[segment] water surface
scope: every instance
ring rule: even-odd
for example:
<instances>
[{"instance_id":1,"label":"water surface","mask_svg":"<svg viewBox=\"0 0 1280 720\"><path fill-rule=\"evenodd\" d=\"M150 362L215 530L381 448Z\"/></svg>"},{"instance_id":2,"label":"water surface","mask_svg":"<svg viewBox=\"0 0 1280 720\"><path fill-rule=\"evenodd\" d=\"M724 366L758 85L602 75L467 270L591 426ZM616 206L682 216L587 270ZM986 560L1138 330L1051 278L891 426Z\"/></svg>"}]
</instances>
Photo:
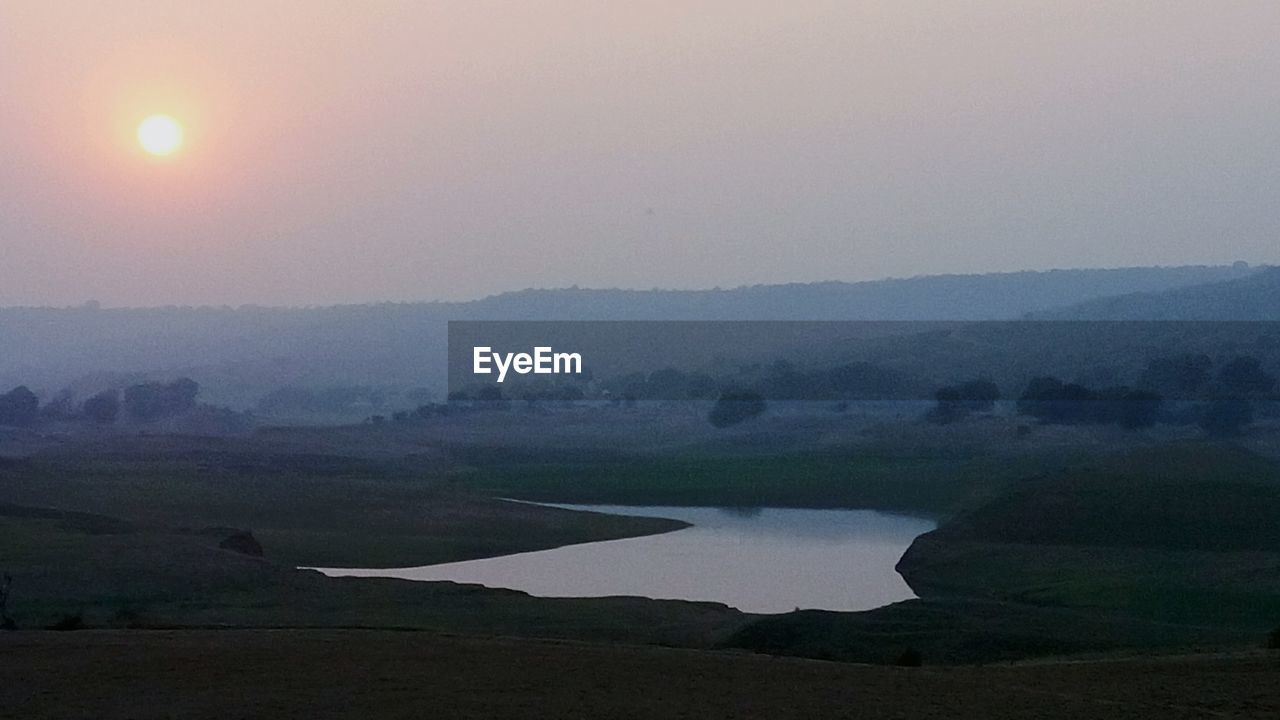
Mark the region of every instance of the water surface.
<instances>
[{"instance_id":1,"label":"water surface","mask_svg":"<svg viewBox=\"0 0 1280 720\"><path fill-rule=\"evenodd\" d=\"M326 574L340 576L389 577L425 581L450 581L521 590L541 597L597 597L622 595L721 602L750 613L781 613L799 608L850 611L869 609L915 597L893 567L916 536L935 528L931 520L864 510L740 509L582 505L558 505L566 508L608 513L672 518L691 523L692 527L660 535L583 544L492 558L401 569L322 569Z\"/></svg>"}]
</instances>

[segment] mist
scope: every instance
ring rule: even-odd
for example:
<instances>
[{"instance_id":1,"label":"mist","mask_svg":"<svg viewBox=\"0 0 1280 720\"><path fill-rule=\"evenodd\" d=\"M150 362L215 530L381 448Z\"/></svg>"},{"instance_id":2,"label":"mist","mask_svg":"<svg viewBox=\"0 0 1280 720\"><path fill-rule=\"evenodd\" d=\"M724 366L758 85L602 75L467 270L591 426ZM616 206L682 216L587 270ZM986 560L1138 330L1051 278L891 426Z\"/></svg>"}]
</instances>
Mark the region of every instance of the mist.
<instances>
[{"instance_id":1,"label":"mist","mask_svg":"<svg viewBox=\"0 0 1280 720\"><path fill-rule=\"evenodd\" d=\"M305 304L471 298L528 287L695 288L1045 268L1274 262L1280 88L1266 80L1280 75L1280 9L1273 3L1083 3L695 2L656 2L628 8L558 0L540 3L217 3L177 7L161 2L7 4L0 12L0 155L0 305L24 305ZM172 112L188 124L189 144L182 156L164 164L140 160L129 135L137 119L152 111Z\"/></svg>"}]
</instances>

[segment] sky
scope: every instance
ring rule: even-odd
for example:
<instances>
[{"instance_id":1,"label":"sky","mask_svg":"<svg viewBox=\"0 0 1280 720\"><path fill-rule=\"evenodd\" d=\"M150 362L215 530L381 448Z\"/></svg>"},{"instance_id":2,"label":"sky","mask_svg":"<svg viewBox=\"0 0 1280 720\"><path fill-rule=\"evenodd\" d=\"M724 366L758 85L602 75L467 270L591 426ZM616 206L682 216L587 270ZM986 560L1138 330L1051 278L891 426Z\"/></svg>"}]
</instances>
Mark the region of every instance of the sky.
<instances>
[{"instance_id":1,"label":"sky","mask_svg":"<svg viewBox=\"0 0 1280 720\"><path fill-rule=\"evenodd\" d=\"M441 1L222 0L218 2L2 0L0 4L0 305L316 304L472 298L529 287L693 288L1046 268L1279 262L1280 203L1280 2L1141 1L665 0ZM136 125L155 112L172 115L185 127L185 145L165 160L145 155L134 136Z\"/></svg>"}]
</instances>

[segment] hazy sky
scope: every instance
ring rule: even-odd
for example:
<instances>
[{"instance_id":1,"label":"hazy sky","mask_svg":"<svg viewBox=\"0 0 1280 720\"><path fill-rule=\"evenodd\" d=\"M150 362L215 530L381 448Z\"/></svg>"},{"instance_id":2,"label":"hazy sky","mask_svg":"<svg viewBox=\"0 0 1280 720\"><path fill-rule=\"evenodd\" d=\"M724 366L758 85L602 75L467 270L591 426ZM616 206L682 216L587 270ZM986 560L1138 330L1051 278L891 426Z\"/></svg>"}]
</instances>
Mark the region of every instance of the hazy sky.
<instances>
[{"instance_id":1,"label":"hazy sky","mask_svg":"<svg viewBox=\"0 0 1280 720\"><path fill-rule=\"evenodd\" d=\"M0 304L290 304L473 297L532 286L696 287L1032 268L1280 261L1280 2L984 1L537 0L429 2L222 0L217 2L0 0ZM133 130L150 113L169 113L186 125L187 143L177 156L157 162L138 149Z\"/></svg>"}]
</instances>

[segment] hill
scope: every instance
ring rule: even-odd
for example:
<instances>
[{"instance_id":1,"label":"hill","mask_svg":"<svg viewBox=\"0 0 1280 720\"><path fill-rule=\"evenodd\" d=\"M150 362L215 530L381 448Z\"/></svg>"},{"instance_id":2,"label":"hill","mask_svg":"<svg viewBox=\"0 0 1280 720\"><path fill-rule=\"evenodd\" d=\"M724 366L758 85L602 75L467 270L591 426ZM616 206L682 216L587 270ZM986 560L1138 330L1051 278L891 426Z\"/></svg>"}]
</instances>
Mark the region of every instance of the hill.
<instances>
[{"instance_id":1,"label":"hill","mask_svg":"<svg viewBox=\"0 0 1280 720\"><path fill-rule=\"evenodd\" d=\"M468 304L467 311L479 319L666 320L982 320L1015 319L1027 314L1122 293L1162 291L1185 286L1246 277L1255 272L1246 265L1100 269L1082 269L960 275L938 275L851 283L835 282L752 286L725 290L678 291L594 290L585 289L529 290L503 294Z\"/></svg>"},{"instance_id":2,"label":"hill","mask_svg":"<svg viewBox=\"0 0 1280 720\"><path fill-rule=\"evenodd\" d=\"M1056 320L1145 320L1272 321L1280 317L1280 267L1269 267L1253 275L1185 287L1154 291L1133 292L1113 297L1101 298L1040 314L1032 313L1034 317Z\"/></svg>"},{"instance_id":3,"label":"hill","mask_svg":"<svg viewBox=\"0 0 1280 720\"><path fill-rule=\"evenodd\" d=\"M47 399L69 384L80 398L99 389L142 380L190 376L203 386L202 400L239 408L251 407L267 392L285 386L323 388L360 386L400 391L425 386L440 394L444 384L446 325L448 320L551 319L574 320L961 320L1010 319L1132 291L1155 293L1206 283L1246 279L1256 271L1241 265L1056 271L922 277L853 283L838 282L760 286L706 291L526 290L470 302L391 304L305 308L226 307L125 309L73 308L0 308L0 389L26 383Z\"/></svg>"}]
</instances>

